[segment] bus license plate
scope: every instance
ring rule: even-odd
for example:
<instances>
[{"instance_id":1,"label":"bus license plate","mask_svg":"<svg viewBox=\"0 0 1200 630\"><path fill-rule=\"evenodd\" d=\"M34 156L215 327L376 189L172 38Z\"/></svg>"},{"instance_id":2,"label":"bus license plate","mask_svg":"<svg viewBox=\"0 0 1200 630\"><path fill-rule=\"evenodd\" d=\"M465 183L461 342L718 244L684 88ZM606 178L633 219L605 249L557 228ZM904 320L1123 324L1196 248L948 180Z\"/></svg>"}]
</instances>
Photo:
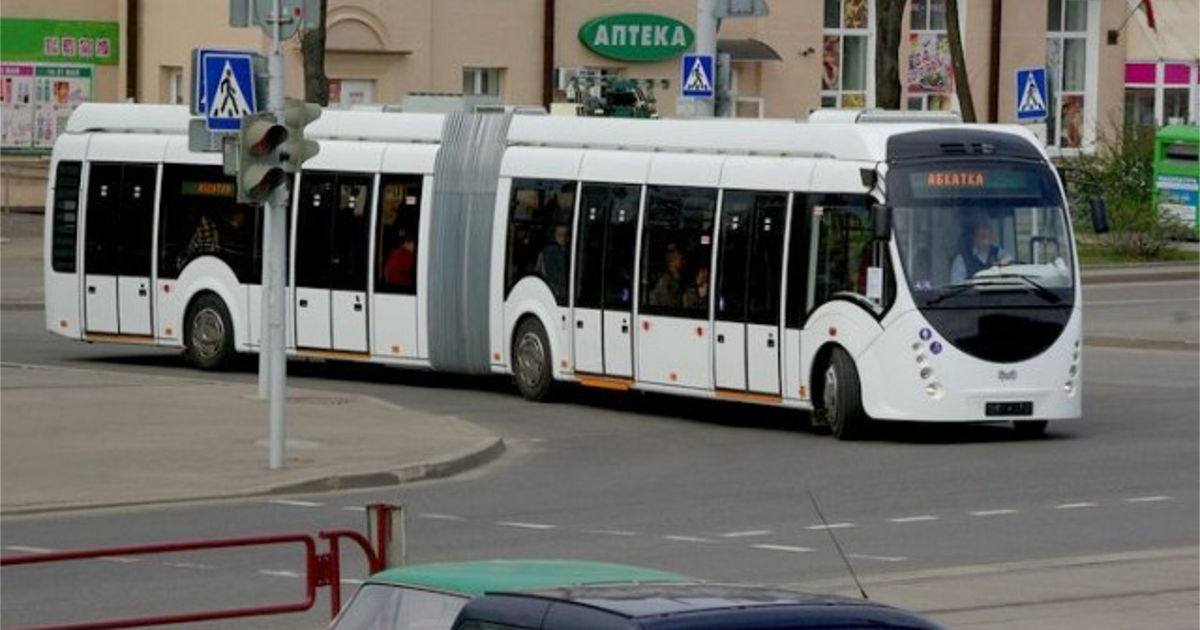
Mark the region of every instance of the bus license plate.
<instances>
[{"instance_id":1,"label":"bus license plate","mask_svg":"<svg viewBox=\"0 0 1200 630\"><path fill-rule=\"evenodd\" d=\"M1029 416L1033 415L1033 402L1023 401L1021 402L987 402L985 406L985 414L988 416Z\"/></svg>"}]
</instances>

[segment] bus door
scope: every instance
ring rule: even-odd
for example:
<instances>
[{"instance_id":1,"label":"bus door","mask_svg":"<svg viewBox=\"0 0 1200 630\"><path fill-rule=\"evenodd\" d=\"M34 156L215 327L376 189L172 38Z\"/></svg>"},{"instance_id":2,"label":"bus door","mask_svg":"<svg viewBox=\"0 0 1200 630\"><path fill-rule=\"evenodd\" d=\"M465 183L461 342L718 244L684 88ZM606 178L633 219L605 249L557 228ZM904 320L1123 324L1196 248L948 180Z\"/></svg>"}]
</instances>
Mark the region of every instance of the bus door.
<instances>
[{"instance_id":1,"label":"bus door","mask_svg":"<svg viewBox=\"0 0 1200 630\"><path fill-rule=\"evenodd\" d=\"M367 284L369 277L370 210L373 179L370 175L321 172L304 172L300 181L295 233L294 266L296 346L300 348L361 352L368 352L367 321Z\"/></svg>"},{"instance_id":2,"label":"bus door","mask_svg":"<svg viewBox=\"0 0 1200 630\"><path fill-rule=\"evenodd\" d=\"M93 163L90 167L84 234L85 248L84 260L85 330L89 332L138 336L152 336L151 253L157 172L157 166L146 164L113 164Z\"/></svg>"},{"instance_id":3,"label":"bus door","mask_svg":"<svg viewBox=\"0 0 1200 630\"><path fill-rule=\"evenodd\" d=\"M375 248L376 265L374 294L372 310L374 338L372 346L375 354L411 358L420 356L418 325L419 313L417 292L424 292L425 288L419 285L421 267L418 263L421 240L421 216L423 177L419 175L383 174L379 189L379 214L376 225Z\"/></svg>"},{"instance_id":4,"label":"bus door","mask_svg":"<svg viewBox=\"0 0 1200 630\"><path fill-rule=\"evenodd\" d=\"M576 265L573 338L577 371L626 378L632 377L632 307L634 268L641 186L630 184L582 184L576 243Z\"/></svg>"},{"instance_id":5,"label":"bus door","mask_svg":"<svg viewBox=\"0 0 1200 630\"><path fill-rule=\"evenodd\" d=\"M780 348L782 341L780 326L780 309L784 235L788 197L786 193L727 190L723 197L715 283L714 334L714 369L717 389L780 395Z\"/></svg>"}]
</instances>

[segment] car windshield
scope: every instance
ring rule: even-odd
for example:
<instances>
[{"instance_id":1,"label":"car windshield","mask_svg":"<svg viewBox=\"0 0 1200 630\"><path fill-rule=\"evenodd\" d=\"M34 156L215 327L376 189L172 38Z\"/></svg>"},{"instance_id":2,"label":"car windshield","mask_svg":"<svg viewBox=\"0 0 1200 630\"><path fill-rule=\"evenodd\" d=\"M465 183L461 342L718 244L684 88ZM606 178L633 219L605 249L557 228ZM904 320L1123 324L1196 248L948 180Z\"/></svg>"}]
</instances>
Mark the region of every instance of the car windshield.
<instances>
[{"instance_id":1,"label":"car windshield","mask_svg":"<svg viewBox=\"0 0 1200 630\"><path fill-rule=\"evenodd\" d=\"M1074 275L1067 218L1050 171L1042 165L992 163L979 167L939 164L896 168L889 176L895 233L904 276L918 306L943 307L974 305L980 302L1040 305L1068 303L1073 297Z\"/></svg>"},{"instance_id":2,"label":"car windshield","mask_svg":"<svg viewBox=\"0 0 1200 630\"><path fill-rule=\"evenodd\" d=\"M385 584L364 584L331 625L328 630L448 630L452 625L456 616L467 601L467 597Z\"/></svg>"}]
</instances>

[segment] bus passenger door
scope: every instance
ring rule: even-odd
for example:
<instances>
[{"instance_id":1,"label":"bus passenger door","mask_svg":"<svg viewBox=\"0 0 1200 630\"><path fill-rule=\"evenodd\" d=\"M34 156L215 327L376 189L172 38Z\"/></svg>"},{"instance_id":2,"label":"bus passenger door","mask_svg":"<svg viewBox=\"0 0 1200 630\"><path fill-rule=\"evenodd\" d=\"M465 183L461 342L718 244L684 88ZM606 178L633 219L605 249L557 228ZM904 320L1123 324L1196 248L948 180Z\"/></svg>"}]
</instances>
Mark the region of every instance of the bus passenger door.
<instances>
[{"instance_id":1,"label":"bus passenger door","mask_svg":"<svg viewBox=\"0 0 1200 630\"><path fill-rule=\"evenodd\" d=\"M367 298L370 190L373 178L363 175L306 172L301 177L294 256L295 265L296 343L298 348L323 349L353 352L367 352Z\"/></svg>"},{"instance_id":2,"label":"bus passenger door","mask_svg":"<svg viewBox=\"0 0 1200 630\"><path fill-rule=\"evenodd\" d=\"M152 336L151 281L151 251L157 170L155 165L92 164L89 178L88 204L85 222L85 327L88 332L141 336Z\"/></svg>"},{"instance_id":3,"label":"bus passenger door","mask_svg":"<svg viewBox=\"0 0 1200 630\"><path fill-rule=\"evenodd\" d=\"M420 244L420 218L422 202L422 175L392 175L384 174L379 189L379 214L376 231L376 265L374 299L371 309L374 353L378 355L414 358L421 356L418 331L419 312L417 294L425 289L419 282L422 270L418 264Z\"/></svg>"},{"instance_id":4,"label":"bus passenger door","mask_svg":"<svg viewBox=\"0 0 1200 630\"><path fill-rule=\"evenodd\" d=\"M634 263L638 212L640 204L640 186L619 184L583 184L576 242L576 267L573 334L576 368L580 372L624 378L632 377L632 302Z\"/></svg>"},{"instance_id":5,"label":"bus passenger door","mask_svg":"<svg viewBox=\"0 0 1200 630\"><path fill-rule=\"evenodd\" d=\"M783 193L740 191L726 191L723 199L720 237L717 262L714 355L716 386L721 389L780 395L780 348L782 340L779 322L780 316L781 286L787 195Z\"/></svg>"}]
</instances>

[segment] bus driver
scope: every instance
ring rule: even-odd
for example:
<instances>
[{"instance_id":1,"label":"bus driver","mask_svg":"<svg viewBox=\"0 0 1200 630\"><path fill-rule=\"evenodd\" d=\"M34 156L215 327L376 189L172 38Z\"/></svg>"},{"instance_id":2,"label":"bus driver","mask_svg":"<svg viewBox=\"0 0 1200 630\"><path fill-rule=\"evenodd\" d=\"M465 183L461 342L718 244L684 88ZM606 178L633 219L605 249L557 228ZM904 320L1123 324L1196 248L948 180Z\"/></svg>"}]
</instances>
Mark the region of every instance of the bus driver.
<instances>
[{"instance_id":1,"label":"bus driver","mask_svg":"<svg viewBox=\"0 0 1200 630\"><path fill-rule=\"evenodd\" d=\"M1005 265L1011 262L1009 255L1002 247L992 244L992 229L986 222L982 221L974 226L970 241L964 243L960 251L952 262L950 276L952 284L958 284L973 276L980 271L998 265Z\"/></svg>"}]
</instances>

